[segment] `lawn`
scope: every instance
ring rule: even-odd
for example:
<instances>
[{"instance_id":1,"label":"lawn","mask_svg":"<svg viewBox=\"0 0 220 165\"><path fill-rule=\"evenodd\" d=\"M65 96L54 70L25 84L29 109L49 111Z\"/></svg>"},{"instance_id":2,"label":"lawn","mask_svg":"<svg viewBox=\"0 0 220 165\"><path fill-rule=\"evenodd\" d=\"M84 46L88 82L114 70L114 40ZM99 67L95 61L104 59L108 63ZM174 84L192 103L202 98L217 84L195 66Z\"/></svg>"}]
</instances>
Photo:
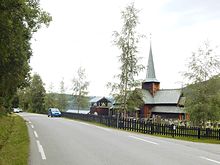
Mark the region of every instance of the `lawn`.
<instances>
[{"instance_id":1,"label":"lawn","mask_svg":"<svg viewBox=\"0 0 220 165\"><path fill-rule=\"evenodd\" d=\"M15 115L8 115L6 116L0 116L0 165L26 165L28 164L29 146L29 139L27 127L24 120L19 116Z\"/></svg>"}]
</instances>

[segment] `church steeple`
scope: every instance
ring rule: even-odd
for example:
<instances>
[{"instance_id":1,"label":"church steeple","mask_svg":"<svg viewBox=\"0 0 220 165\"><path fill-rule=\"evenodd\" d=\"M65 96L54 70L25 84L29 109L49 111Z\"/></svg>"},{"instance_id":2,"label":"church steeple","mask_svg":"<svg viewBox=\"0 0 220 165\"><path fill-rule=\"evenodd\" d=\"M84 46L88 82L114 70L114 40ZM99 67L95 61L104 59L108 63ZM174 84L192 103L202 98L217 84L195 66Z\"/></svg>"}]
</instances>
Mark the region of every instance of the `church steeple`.
<instances>
[{"instance_id":1,"label":"church steeple","mask_svg":"<svg viewBox=\"0 0 220 165\"><path fill-rule=\"evenodd\" d=\"M142 89L148 90L152 95L153 96L154 96L156 92L160 89L160 83L156 78L156 76L154 66L153 56L152 52L151 41L150 42L150 49L148 61L147 70L146 78L142 84Z\"/></svg>"},{"instance_id":2,"label":"church steeple","mask_svg":"<svg viewBox=\"0 0 220 165\"><path fill-rule=\"evenodd\" d=\"M154 66L154 64L152 52L151 43L150 44L150 49L148 61L147 70L146 80L144 81L149 82L159 82L156 78Z\"/></svg>"}]
</instances>

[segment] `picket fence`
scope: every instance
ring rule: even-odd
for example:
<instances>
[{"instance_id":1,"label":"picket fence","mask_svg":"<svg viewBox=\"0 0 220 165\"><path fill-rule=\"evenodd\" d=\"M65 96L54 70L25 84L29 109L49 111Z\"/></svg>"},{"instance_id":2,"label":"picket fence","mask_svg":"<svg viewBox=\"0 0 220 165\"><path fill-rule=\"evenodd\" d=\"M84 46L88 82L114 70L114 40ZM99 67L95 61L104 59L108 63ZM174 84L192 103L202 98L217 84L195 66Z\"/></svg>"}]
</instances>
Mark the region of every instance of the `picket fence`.
<instances>
[{"instance_id":1,"label":"picket fence","mask_svg":"<svg viewBox=\"0 0 220 165\"><path fill-rule=\"evenodd\" d=\"M105 116L101 116L86 114L82 114L72 113L62 112L62 116L68 118L80 120L84 121L100 123L109 127L121 129L131 131L143 133L148 134L152 134L176 137L176 136L183 137L189 137L201 139L201 138L206 139L215 139L220 140L220 129L201 128L197 127L178 126L174 125L160 124L146 121L142 120L128 119L119 119L112 117Z\"/></svg>"}]
</instances>

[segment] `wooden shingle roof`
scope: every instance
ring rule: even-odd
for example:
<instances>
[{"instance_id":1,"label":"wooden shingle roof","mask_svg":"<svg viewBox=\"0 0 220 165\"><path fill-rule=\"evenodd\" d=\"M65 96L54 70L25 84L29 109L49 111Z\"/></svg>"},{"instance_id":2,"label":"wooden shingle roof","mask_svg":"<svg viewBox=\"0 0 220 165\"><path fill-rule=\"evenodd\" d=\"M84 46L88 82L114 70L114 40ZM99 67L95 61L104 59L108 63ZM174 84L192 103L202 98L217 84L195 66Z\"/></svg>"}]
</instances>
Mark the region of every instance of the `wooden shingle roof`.
<instances>
[{"instance_id":1,"label":"wooden shingle roof","mask_svg":"<svg viewBox=\"0 0 220 165\"><path fill-rule=\"evenodd\" d=\"M181 89L170 89L160 90L156 92L155 96L152 96L150 92L147 90L141 89L143 97L143 100L145 104L178 104L179 101L181 96Z\"/></svg>"},{"instance_id":2,"label":"wooden shingle roof","mask_svg":"<svg viewBox=\"0 0 220 165\"><path fill-rule=\"evenodd\" d=\"M157 113L185 113L184 108L179 107L175 106L156 106L152 108L152 112Z\"/></svg>"}]
</instances>

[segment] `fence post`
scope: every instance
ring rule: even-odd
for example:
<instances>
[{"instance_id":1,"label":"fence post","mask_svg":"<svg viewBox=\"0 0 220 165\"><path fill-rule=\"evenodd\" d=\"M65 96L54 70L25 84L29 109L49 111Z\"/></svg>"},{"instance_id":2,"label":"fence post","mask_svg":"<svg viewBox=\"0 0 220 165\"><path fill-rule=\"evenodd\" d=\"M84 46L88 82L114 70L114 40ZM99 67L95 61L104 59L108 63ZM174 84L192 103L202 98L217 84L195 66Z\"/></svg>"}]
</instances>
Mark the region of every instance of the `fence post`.
<instances>
[{"instance_id":1,"label":"fence post","mask_svg":"<svg viewBox=\"0 0 220 165\"><path fill-rule=\"evenodd\" d=\"M200 128L198 128L198 139L200 139L200 132L201 134Z\"/></svg>"},{"instance_id":2,"label":"fence post","mask_svg":"<svg viewBox=\"0 0 220 165\"><path fill-rule=\"evenodd\" d=\"M218 134L218 138L220 141L220 130L219 128Z\"/></svg>"},{"instance_id":3,"label":"fence post","mask_svg":"<svg viewBox=\"0 0 220 165\"><path fill-rule=\"evenodd\" d=\"M155 133L154 132L154 123L151 123L151 134Z\"/></svg>"},{"instance_id":4,"label":"fence post","mask_svg":"<svg viewBox=\"0 0 220 165\"><path fill-rule=\"evenodd\" d=\"M100 116L99 118L99 122L101 125L102 121L102 116Z\"/></svg>"},{"instance_id":5,"label":"fence post","mask_svg":"<svg viewBox=\"0 0 220 165\"><path fill-rule=\"evenodd\" d=\"M172 137L174 138L175 133L176 129L176 127L173 123L171 127L172 127Z\"/></svg>"},{"instance_id":6,"label":"fence post","mask_svg":"<svg viewBox=\"0 0 220 165\"><path fill-rule=\"evenodd\" d=\"M117 130L119 127L119 114L117 110L116 123Z\"/></svg>"},{"instance_id":7,"label":"fence post","mask_svg":"<svg viewBox=\"0 0 220 165\"><path fill-rule=\"evenodd\" d=\"M126 119L124 117L123 119L122 122L123 120L122 125L122 129L125 129L125 125Z\"/></svg>"}]
</instances>

